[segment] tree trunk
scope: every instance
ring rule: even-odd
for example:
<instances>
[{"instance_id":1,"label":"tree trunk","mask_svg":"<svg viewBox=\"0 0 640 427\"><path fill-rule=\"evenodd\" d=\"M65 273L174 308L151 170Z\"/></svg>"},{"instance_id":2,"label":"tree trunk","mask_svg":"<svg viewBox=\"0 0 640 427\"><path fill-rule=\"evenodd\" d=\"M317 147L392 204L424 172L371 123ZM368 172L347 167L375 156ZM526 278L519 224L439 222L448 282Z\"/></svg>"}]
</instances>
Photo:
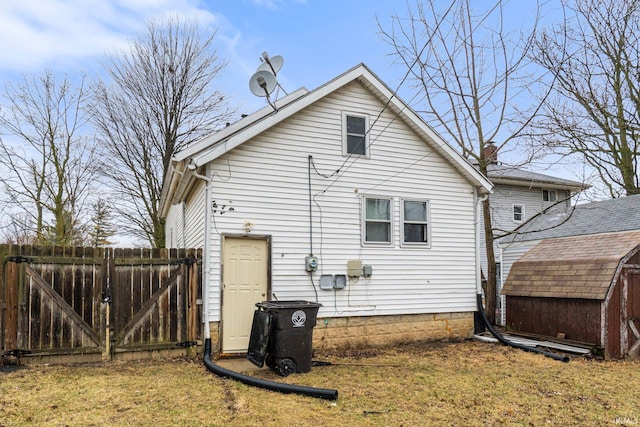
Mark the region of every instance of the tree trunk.
<instances>
[{"instance_id":1,"label":"tree trunk","mask_svg":"<svg viewBox=\"0 0 640 427\"><path fill-rule=\"evenodd\" d=\"M496 292L496 266L493 242L494 240L491 217L490 201L488 199L483 202L484 227L486 251L487 265L485 295L485 309L488 320L493 325L495 325L497 303Z\"/></svg>"}]
</instances>

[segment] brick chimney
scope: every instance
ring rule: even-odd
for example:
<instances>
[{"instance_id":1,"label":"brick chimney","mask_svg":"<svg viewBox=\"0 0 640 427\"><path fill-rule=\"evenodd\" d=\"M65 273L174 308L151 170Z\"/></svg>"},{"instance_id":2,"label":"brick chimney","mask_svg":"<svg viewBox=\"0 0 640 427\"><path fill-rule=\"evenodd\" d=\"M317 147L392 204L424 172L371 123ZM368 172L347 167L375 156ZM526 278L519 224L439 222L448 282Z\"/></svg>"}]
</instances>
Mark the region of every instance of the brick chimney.
<instances>
[{"instance_id":1,"label":"brick chimney","mask_svg":"<svg viewBox=\"0 0 640 427\"><path fill-rule=\"evenodd\" d=\"M491 142L484 146L484 158L488 165L489 164L496 164L498 160L498 150L496 146L493 142Z\"/></svg>"}]
</instances>

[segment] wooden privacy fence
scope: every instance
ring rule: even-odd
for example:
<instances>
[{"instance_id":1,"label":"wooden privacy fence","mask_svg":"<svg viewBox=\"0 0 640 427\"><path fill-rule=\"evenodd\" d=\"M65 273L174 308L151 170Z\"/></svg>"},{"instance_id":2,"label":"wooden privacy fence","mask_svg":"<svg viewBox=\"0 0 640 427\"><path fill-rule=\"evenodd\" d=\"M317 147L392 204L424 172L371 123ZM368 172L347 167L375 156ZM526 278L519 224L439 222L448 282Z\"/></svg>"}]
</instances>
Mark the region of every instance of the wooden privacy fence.
<instances>
[{"instance_id":1,"label":"wooden privacy fence","mask_svg":"<svg viewBox=\"0 0 640 427\"><path fill-rule=\"evenodd\" d=\"M109 359L120 353L182 348L196 345L201 336L201 249L129 249L0 245L0 356L101 355L101 359Z\"/></svg>"}]
</instances>

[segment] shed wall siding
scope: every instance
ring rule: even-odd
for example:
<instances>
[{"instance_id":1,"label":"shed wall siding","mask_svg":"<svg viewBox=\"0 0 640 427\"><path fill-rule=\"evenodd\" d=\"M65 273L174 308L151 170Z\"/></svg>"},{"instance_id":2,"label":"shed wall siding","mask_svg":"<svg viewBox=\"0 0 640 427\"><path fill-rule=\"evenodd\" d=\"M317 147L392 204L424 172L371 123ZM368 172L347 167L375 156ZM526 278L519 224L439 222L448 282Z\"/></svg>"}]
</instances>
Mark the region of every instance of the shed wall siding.
<instances>
[{"instance_id":1,"label":"shed wall siding","mask_svg":"<svg viewBox=\"0 0 640 427\"><path fill-rule=\"evenodd\" d=\"M358 83L352 83L237 148L211 164L213 174L226 180L215 179L212 185L212 199L232 202L233 212L216 216L210 235L210 320L220 320L220 233L242 233L244 219L256 223L250 234L272 236L272 292L281 300L295 299L316 300L314 287L304 268L304 257L312 252L319 257L319 268L313 277L321 308L319 316L363 316L420 313L470 312L475 310L474 196L472 186L459 175L455 169L418 139L408 126L387 109L377 118L384 106ZM361 220L362 200L362 196L393 197L393 244L389 246L362 246L361 241ZM400 198L428 199L430 204L431 248L409 248L400 246ZM370 159L342 157L341 127L342 112L368 113L372 129L369 135ZM317 288L320 274L347 274L347 260L358 259L374 268L372 277L349 280L345 290L324 291ZM323 178L311 168L313 248L310 238L309 207L309 155L320 173L330 175L339 170L339 175Z\"/></svg>"},{"instance_id":2,"label":"shed wall siding","mask_svg":"<svg viewBox=\"0 0 640 427\"><path fill-rule=\"evenodd\" d=\"M597 300L525 297L507 296L507 318L506 327L510 330L533 333L541 335L555 337L559 333L563 333L569 339L598 345L602 346L600 330L601 320L601 302Z\"/></svg>"}]
</instances>

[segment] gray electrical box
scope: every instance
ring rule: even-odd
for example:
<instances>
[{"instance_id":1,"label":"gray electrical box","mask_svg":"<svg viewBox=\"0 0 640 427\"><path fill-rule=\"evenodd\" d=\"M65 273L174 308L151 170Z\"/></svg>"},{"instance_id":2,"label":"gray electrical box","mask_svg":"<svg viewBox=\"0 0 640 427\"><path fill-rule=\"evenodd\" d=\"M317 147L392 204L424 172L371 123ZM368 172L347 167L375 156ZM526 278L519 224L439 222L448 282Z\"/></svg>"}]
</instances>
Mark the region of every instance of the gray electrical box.
<instances>
[{"instance_id":1,"label":"gray electrical box","mask_svg":"<svg viewBox=\"0 0 640 427\"><path fill-rule=\"evenodd\" d=\"M366 277L370 277L372 274L372 266L370 265L364 265L362 269L363 276Z\"/></svg>"},{"instance_id":2,"label":"gray electrical box","mask_svg":"<svg viewBox=\"0 0 640 427\"><path fill-rule=\"evenodd\" d=\"M320 276L320 280L319 285L320 283L320 289L325 290L330 290L334 288L334 276L330 274L324 274Z\"/></svg>"},{"instance_id":3,"label":"gray electrical box","mask_svg":"<svg viewBox=\"0 0 640 427\"><path fill-rule=\"evenodd\" d=\"M305 268L307 272L314 272L317 270L318 264L318 258L310 255L305 258Z\"/></svg>"}]
</instances>

